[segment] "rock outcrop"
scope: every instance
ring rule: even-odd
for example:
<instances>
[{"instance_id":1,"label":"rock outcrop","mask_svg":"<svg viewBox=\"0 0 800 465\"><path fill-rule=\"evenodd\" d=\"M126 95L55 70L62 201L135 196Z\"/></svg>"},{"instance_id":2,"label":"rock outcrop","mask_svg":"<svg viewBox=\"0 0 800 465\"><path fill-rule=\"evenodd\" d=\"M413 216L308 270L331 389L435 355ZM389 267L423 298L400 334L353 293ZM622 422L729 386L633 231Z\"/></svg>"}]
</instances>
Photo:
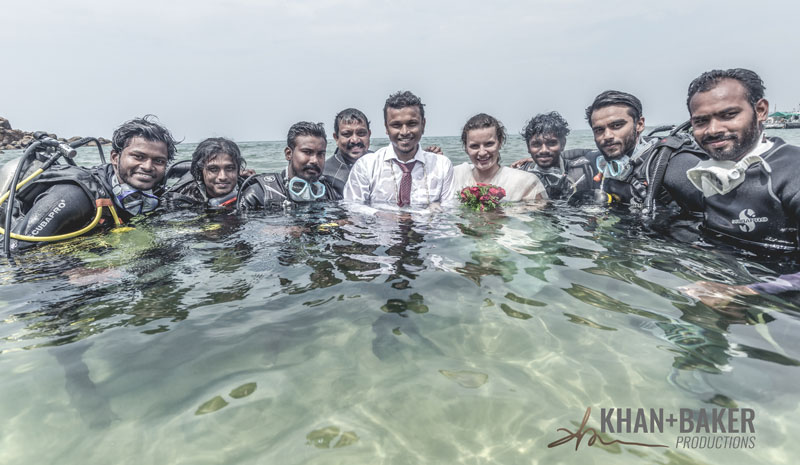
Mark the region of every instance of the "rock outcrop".
<instances>
[{"instance_id":1,"label":"rock outcrop","mask_svg":"<svg viewBox=\"0 0 800 465\"><path fill-rule=\"evenodd\" d=\"M17 129L13 129L10 123L6 118L0 117L0 151L7 150L26 149L34 140L33 132L24 131ZM80 139L82 137L76 136L69 138L60 138L55 134L47 134L52 138L60 141L69 143ZM110 140L103 138L97 138L103 144L111 144Z\"/></svg>"}]
</instances>

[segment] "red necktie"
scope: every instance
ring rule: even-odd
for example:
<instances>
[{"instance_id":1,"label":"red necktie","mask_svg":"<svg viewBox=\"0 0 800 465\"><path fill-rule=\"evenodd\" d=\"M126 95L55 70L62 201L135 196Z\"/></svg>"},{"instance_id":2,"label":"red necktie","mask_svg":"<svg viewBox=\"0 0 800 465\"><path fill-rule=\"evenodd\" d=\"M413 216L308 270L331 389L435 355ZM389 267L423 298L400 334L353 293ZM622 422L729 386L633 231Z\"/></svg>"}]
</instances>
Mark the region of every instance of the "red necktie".
<instances>
[{"instance_id":1,"label":"red necktie","mask_svg":"<svg viewBox=\"0 0 800 465\"><path fill-rule=\"evenodd\" d=\"M401 179L399 188L397 205L400 207L410 205L410 197L412 181L412 177L411 173L417 161L411 161L407 163L402 163L397 159L392 159L400 168L403 173Z\"/></svg>"}]
</instances>

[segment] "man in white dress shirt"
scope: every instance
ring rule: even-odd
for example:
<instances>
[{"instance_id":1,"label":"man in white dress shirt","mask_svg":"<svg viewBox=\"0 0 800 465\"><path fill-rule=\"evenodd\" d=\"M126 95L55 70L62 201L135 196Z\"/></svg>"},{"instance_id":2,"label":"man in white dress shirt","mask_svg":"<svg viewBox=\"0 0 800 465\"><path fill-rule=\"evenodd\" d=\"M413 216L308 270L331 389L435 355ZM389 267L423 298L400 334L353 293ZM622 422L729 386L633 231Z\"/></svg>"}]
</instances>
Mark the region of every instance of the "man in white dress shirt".
<instances>
[{"instance_id":1,"label":"man in white dress shirt","mask_svg":"<svg viewBox=\"0 0 800 465\"><path fill-rule=\"evenodd\" d=\"M419 144L425 128L424 106L419 98L409 91L403 91L390 95L385 104L384 109L385 128L391 144L374 152L363 155L354 164L344 189L344 200L352 202L366 204L386 204L400 207L427 208L453 199L453 168L449 158L421 149Z\"/></svg>"}]
</instances>

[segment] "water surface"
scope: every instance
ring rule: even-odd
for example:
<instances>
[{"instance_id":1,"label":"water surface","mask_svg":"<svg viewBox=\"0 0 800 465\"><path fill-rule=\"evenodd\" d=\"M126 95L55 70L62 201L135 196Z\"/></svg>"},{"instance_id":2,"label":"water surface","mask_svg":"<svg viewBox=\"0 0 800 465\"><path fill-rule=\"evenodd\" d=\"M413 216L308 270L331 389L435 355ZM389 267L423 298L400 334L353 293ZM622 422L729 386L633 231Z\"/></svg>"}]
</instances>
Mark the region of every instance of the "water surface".
<instances>
[{"instance_id":1,"label":"water surface","mask_svg":"<svg viewBox=\"0 0 800 465\"><path fill-rule=\"evenodd\" d=\"M17 257L15 265L0 263L0 369L6 374L0 382L0 463L260 464L383 463L547 464L552 463L792 463L800 453L797 386L800 355L798 305L793 296L745 298L726 312L715 311L681 294L676 288L701 279L737 284L772 277L783 265L689 241L692 231L663 236L620 214L593 207L569 209L562 205L512 206L492 215L460 211L389 219L352 215L339 204L282 214L256 212L243 217L178 212L140 220L132 232L98 234L39 248ZM556 428L575 428L587 407L695 409L723 406L751 408L756 412L756 449L676 450L676 432L610 437L671 445L669 449L618 447L546 447L562 435ZM259 171L281 169L280 142L243 143L248 162ZM457 163L463 160L457 138L434 138ZM510 161L523 151L519 139L503 153ZM319 226L345 217L350 223L336 229Z\"/></svg>"}]
</instances>

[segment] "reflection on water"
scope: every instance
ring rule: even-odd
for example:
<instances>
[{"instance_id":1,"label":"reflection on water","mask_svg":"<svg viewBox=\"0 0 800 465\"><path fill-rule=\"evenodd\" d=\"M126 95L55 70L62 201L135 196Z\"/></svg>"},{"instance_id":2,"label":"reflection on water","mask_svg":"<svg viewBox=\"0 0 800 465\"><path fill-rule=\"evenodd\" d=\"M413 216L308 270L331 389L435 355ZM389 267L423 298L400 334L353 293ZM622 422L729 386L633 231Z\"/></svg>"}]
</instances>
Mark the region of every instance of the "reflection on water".
<instances>
[{"instance_id":1,"label":"reflection on water","mask_svg":"<svg viewBox=\"0 0 800 465\"><path fill-rule=\"evenodd\" d=\"M699 279L742 284L776 272L786 265L710 248L686 229L665 237L617 213L590 207L563 212L560 206L508 206L504 211L484 214L461 211L422 216L352 216L340 205L306 208L290 214L251 213L246 216L175 213L140 220L132 231L101 234L37 248L0 267L2 286L0 367L3 371L1 415L0 463L687 463L792 463L800 448L791 438L798 434L796 390L800 360L798 304L785 298L746 297L717 312L679 293L677 287ZM676 409L721 406L756 410L757 449L687 450L673 448L677 431L665 431L644 441L672 445L667 451L615 445L578 450L546 447L560 436L557 427L576 427L589 406Z\"/></svg>"}]
</instances>

